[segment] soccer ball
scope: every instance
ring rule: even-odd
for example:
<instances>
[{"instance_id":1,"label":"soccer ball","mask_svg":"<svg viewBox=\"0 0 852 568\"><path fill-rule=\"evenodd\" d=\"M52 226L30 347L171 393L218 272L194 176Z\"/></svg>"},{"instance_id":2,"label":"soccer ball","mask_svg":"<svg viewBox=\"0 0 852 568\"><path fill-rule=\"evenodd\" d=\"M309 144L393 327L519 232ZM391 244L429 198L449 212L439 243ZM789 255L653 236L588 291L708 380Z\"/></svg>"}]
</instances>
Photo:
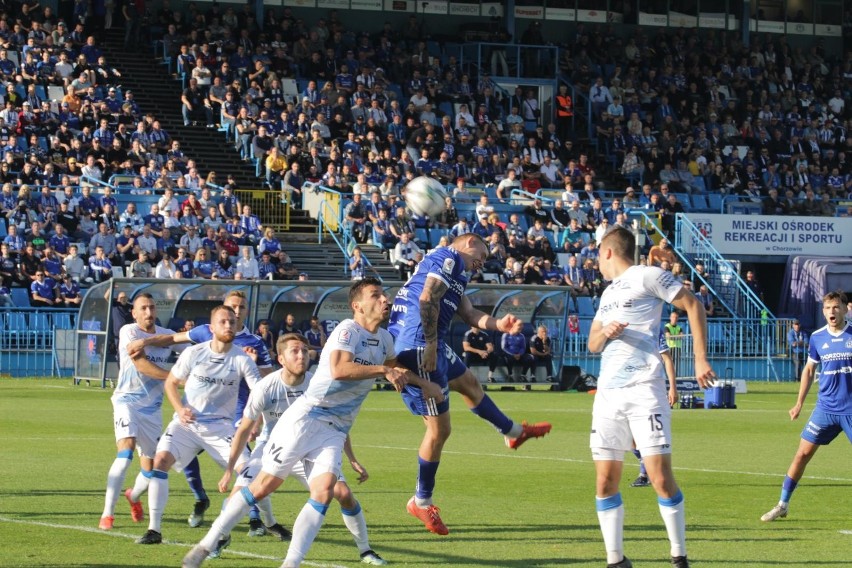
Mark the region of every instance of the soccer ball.
<instances>
[{"instance_id":1,"label":"soccer ball","mask_svg":"<svg viewBox=\"0 0 852 568\"><path fill-rule=\"evenodd\" d=\"M421 176L411 180L406 186L405 198L405 202L407 206L412 212L421 217L425 216L434 217L445 211L445 199L447 194L443 185L438 181L430 177L425 176Z\"/></svg>"}]
</instances>

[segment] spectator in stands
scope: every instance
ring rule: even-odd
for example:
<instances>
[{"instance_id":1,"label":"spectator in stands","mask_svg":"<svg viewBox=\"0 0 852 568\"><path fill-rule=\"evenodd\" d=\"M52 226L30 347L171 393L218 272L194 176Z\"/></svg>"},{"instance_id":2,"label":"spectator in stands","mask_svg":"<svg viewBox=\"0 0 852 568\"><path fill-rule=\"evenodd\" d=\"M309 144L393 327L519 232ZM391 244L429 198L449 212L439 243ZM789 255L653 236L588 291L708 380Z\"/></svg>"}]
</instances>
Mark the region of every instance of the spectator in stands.
<instances>
[{"instance_id":1,"label":"spectator in stands","mask_svg":"<svg viewBox=\"0 0 852 568\"><path fill-rule=\"evenodd\" d=\"M78 307L81 303L82 297L79 284L74 280L70 274L65 274L63 277L58 289L58 301L56 305L62 305L68 308Z\"/></svg>"},{"instance_id":2,"label":"spectator in stands","mask_svg":"<svg viewBox=\"0 0 852 568\"><path fill-rule=\"evenodd\" d=\"M78 246L73 244L69 246L69 251L63 262L65 271L66 274L71 276L76 282L84 281L87 277L87 268L86 264L78 254Z\"/></svg>"},{"instance_id":3,"label":"spectator in stands","mask_svg":"<svg viewBox=\"0 0 852 568\"><path fill-rule=\"evenodd\" d=\"M260 277L257 259L252 256L252 249L249 245L240 247L241 255L236 264L236 272L240 273L244 279L251 280L259 279Z\"/></svg>"},{"instance_id":4,"label":"spectator in stands","mask_svg":"<svg viewBox=\"0 0 852 568\"><path fill-rule=\"evenodd\" d=\"M649 266L659 266L664 261L668 262L670 266L678 259L669 245L669 240L663 237L658 244L651 247L647 256L647 262Z\"/></svg>"},{"instance_id":5,"label":"spectator in stands","mask_svg":"<svg viewBox=\"0 0 852 568\"><path fill-rule=\"evenodd\" d=\"M494 351L494 346L488 334L474 326L465 333L462 343L463 350L462 357L463 361L467 367L471 367L483 364L488 365L488 382L493 383L496 381L494 374L497 363L497 357Z\"/></svg>"},{"instance_id":6,"label":"spectator in stands","mask_svg":"<svg viewBox=\"0 0 852 568\"><path fill-rule=\"evenodd\" d=\"M153 278L164 279L181 278L183 275L170 255L164 255L160 261L154 268ZM184 250L184 257L185 255L185 249L180 248L179 251ZM177 253L180 257L180 252Z\"/></svg>"},{"instance_id":7,"label":"spectator in stands","mask_svg":"<svg viewBox=\"0 0 852 568\"><path fill-rule=\"evenodd\" d=\"M96 283L104 281L112 277L112 270L113 266L109 259L105 256L104 249L100 246L95 247L95 254L89 257L89 273Z\"/></svg>"},{"instance_id":8,"label":"spectator in stands","mask_svg":"<svg viewBox=\"0 0 852 568\"><path fill-rule=\"evenodd\" d=\"M532 374L532 379L535 383L535 369L542 366L546 371L546 380L551 383L554 379L553 374L553 365L551 340L548 335L548 331L546 325L540 324L537 328L536 332L529 340L529 345L530 353L533 359Z\"/></svg>"},{"instance_id":9,"label":"spectator in stands","mask_svg":"<svg viewBox=\"0 0 852 568\"><path fill-rule=\"evenodd\" d=\"M367 216L365 207L361 200L361 194L353 194L353 200L344 208L344 226L358 243L363 244L367 239L366 228Z\"/></svg>"},{"instance_id":10,"label":"spectator in stands","mask_svg":"<svg viewBox=\"0 0 852 568\"><path fill-rule=\"evenodd\" d=\"M193 274L196 278L211 279L215 266L214 261L210 259L210 256L206 249L199 249L195 256L193 267Z\"/></svg>"},{"instance_id":11,"label":"spectator in stands","mask_svg":"<svg viewBox=\"0 0 852 568\"><path fill-rule=\"evenodd\" d=\"M416 243L410 239L409 233L402 233L399 241L394 249L394 264L400 275L400 279L404 281L411 277L417 265L423 257L423 253Z\"/></svg>"},{"instance_id":12,"label":"spectator in stands","mask_svg":"<svg viewBox=\"0 0 852 568\"><path fill-rule=\"evenodd\" d=\"M348 264L350 272L350 279L353 281L361 280L365 277L366 261L362 255L362 251L359 246L355 246L352 250L352 254L348 260Z\"/></svg>"},{"instance_id":13,"label":"spectator in stands","mask_svg":"<svg viewBox=\"0 0 852 568\"><path fill-rule=\"evenodd\" d=\"M746 271L745 285L763 302L763 293L762 288L757 279L755 273L751 270Z\"/></svg>"},{"instance_id":14,"label":"spectator in stands","mask_svg":"<svg viewBox=\"0 0 852 568\"><path fill-rule=\"evenodd\" d=\"M154 274L154 270L148 260L148 254L144 251L139 251L138 258L130 263L128 277L141 278L151 278ZM169 255L164 255L165 257Z\"/></svg>"},{"instance_id":15,"label":"spectator in stands","mask_svg":"<svg viewBox=\"0 0 852 568\"><path fill-rule=\"evenodd\" d=\"M535 378L530 371L534 365L534 361L533 356L528 353L527 340L520 331L516 333L504 333L501 338L501 347L510 380L514 378L514 370L519 364L522 369L522 373L519 379L523 382L534 382Z\"/></svg>"},{"instance_id":16,"label":"spectator in stands","mask_svg":"<svg viewBox=\"0 0 852 568\"><path fill-rule=\"evenodd\" d=\"M699 290L696 294L696 296L702 304L704 306L707 317L711 317L715 316L715 303L713 297L709 292L707 286L702 284L699 288ZM683 283L687 283L691 284L690 280Z\"/></svg>"},{"instance_id":17,"label":"spectator in stands","mask_svg":"<svg viewBox=\"0 0 852 568\"><path fill-rule=\"evenodd\" d=\"M221 248L218 253L211 278L216 279L233 279L235 271L235 264L232 260L228 250L224 248Z\"/></svg>"},{"instance_id":18,"label":"spectator in stands","mask_svg":"<svg viewBox=\"0 0 852 568\"><path fill-rule=\"evenodd\" d=\"M19 271L15 258L11 255L8 244L4 242L0 246L0 284L7 288L11 288L14 285L28 285L27 281Z\"/></svg>"}]
</instances>

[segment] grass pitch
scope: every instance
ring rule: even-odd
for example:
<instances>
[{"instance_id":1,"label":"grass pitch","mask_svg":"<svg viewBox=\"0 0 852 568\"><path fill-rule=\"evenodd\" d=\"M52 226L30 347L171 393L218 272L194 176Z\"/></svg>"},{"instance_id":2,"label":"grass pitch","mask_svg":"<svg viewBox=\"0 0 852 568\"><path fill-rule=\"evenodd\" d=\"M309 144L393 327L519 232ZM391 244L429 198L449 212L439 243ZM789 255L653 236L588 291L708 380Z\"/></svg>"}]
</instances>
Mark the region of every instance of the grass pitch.
<instances>
[{"instance_id":1,"label":"grass pitch","mask_svg":"<svg viewBox=\"0 0 852 568\"><path fill-rule=\"evenodd\" d=\"M544 439L527 442L517 453L507 449L491 427L464 409L459 397L452 398L454 428L439 471L435 499L451 532L446 538L430 534L404 511L416 477L416 451L423 429L392 392L372 392L352 432L357 456L370 472L370 481L353 487L365 511L374 549L395 566L510 567L605 566L604 553L594 508L594 478L588 443L592 396L575 393L524 392L490 393L494 400L514 419L551 420L554 431ZM804 420L792 423L785 412L794 402L797 384L749 384L751 393L737 397L738 410L675 410L675 472L686 497L689 556L696 567L839 567L852 565L852 452L843 436L817 454L792 500L789 517L766 525L758 517L776 503L783 475L794 452ZM144 547L132 543L148 526L132 523L123 496L118 503L114 532L97 531L107 471L115 455L109 391L47 380L5 380L0 383L0 566L174 567L209 526L219 505L215 501L202 528L190 529L185 521L194 501L181 474L172 473L163 530L167 545ZM627 456L622 490L626 509L625 547L635 566L668 566L668 544L652 488L629 488L638 468L633 456ZM329 568L358 566L358 553L334 503L305 565ZM286 546L270 537L249 540L245 523L234 532L233 542L222 558L205 564L214 567L279 566ZM292 480L273 498L279 521L290 526L308 495ZM220 472L207 456L202 457L202 473L212 497ZM131 484L139 467L135 459L126 481ZM804 415L813 408L813 394Z\"/></svg>"}]
</instances>

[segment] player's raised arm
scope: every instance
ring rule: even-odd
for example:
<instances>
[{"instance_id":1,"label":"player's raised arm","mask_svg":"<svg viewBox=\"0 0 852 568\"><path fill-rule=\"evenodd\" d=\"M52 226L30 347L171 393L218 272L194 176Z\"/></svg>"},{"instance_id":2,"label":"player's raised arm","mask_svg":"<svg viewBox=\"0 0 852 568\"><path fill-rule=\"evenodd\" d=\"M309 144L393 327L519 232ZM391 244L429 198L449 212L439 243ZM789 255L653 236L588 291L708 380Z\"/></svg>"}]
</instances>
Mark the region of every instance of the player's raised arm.
<instances>
[{"instance_id":1,"label":"player's raised arm","mask_svg":"<svg viewBox=\"0 0 852 568\"><path fill-rule=\"evenodd\" d=\"M515 316L511 314L507 314L498 320L486 313L474 308L472 304L467 296L463 296L457 313L464 322L474 327L491 331L499 331L505 333L517 333L521 331L523 327L523 322Z\"/></svg>"},{"instance_id":2,"label":"player's raised arm","mask_svg":"<svg viewBox=\"0 0 852 568\"><path fill-rule=\"evenodd\" d=\"M167 347L173 345L191 342L188 332L180 332L173 334L159 334L144 338L134 340L128 344L127 349L130 356L135 359L147 347Z\"/></svg>"},{"instance_id":3,"label":"player's raised arm","mask_svg":"<svg viewBox=\"0 0 852 568\"><path fill-rule=\"evenodd\" d=\"M706 314L703 304L687 288L681 288L671 303L680 310L686 311L692 335L693 349L695 361L695 372L696 380L702 388L706 388L715 378L715 374L707 358L706 341Z\"/></svg>"}]
</instances>

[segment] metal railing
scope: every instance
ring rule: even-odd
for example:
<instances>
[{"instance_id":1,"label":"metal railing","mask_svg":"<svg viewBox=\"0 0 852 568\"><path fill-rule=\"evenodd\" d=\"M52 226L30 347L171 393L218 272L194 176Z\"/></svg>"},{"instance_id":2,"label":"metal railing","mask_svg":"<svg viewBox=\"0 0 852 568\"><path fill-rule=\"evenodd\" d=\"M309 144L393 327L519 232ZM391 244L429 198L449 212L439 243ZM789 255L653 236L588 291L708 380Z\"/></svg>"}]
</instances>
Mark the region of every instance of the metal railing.
<instances>
[{"instance_id":1,"label":"metal railing","mask_svg":"<svg viewBox=\"0 0 852 568\"><path fill-rule=\"evenodd\" d=\"M694 270L697 263L703 264L708 276L699 278L732 315L747 319L775 319L773 315L765 304L741 278L736 267L719 253L698 227L684 214L677 214L675 221L675 248L690 269Z\"/></svg>"},{"instance_id":2,"label":"metal railing","mask_svg":"<svg viewBox=\"0 0 852 568\"><path fill-rule=\"evenodd\" d=\"M57 345L56 330L73 330L77 320L77 311L72 309L12 308L1 308L0 313L0 375L8 375L12 377L32 377L55 376L57 349L75 348L64 343Z\"/></svg>"}]
</instances>

